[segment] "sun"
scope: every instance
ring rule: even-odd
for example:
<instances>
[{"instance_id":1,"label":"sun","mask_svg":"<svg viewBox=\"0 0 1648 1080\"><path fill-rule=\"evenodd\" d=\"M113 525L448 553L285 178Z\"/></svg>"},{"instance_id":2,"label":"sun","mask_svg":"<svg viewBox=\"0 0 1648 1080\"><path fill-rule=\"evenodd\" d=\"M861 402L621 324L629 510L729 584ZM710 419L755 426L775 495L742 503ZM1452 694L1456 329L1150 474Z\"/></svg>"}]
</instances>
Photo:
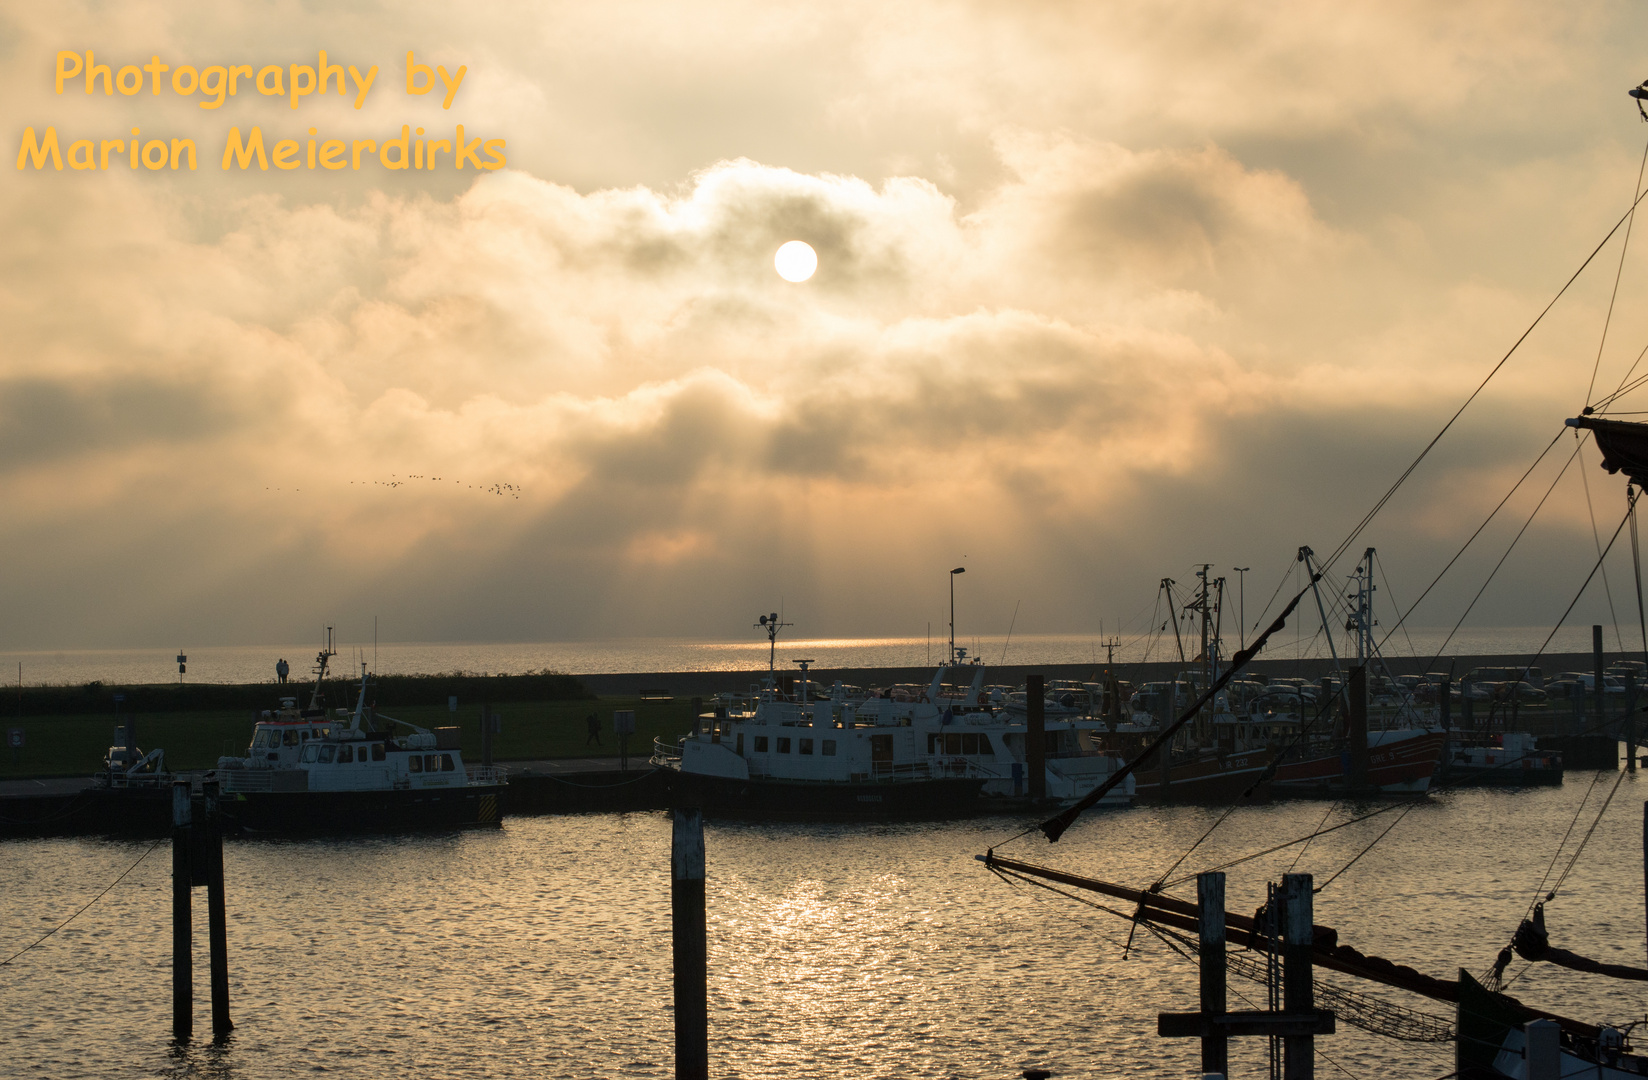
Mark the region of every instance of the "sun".
<instances>
[{"instance_id":1,"label":"sun","mask_svg":"<svg viewBox=\"0 0 1648 1080\"><path fill-rule=\"evenodd\" d=\"M808 280L816 271L818 264L818 258L814 249L804 241L792 240L778 247L774 260L776 272L787 281L797 283Z\"/></svg>"}]
</instances>

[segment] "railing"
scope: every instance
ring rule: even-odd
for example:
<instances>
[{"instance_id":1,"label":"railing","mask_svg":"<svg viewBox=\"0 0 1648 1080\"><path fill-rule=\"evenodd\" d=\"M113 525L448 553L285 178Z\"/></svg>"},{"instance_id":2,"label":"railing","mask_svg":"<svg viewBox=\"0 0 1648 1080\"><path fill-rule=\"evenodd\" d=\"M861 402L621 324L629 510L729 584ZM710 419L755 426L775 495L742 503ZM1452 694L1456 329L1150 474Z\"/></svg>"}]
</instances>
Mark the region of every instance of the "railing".
<instances>
[{"instance_id":1,"label":"railing","mask_svg":"<svg viewBox=\"0 0 1648 1080\"><path fill-rule=\"evenodd\" d=\"M682 744L686 740L674 741L667 741L665 736L656 736L654 740L654 749L649 763L658 766L668 767L680 763L682 756Z\"/></svg>"},{"instance_id":2,"label":"railing","mask_svg":"<svg viewBox=\"0 0 1648 1080\"><path fill-rule=\"evenodd\" d=\"M221 769L217 773L223 793L252 792L269 792L273 790L275 769Z\"/></svg>"},{"instance_id":3,"label":"railing","mask_svg":"<svg viewBox=\"0 0 1648 1080\"><path fill-rule=\"evenodd\" d=\"M507 783L507 771L504 767L493 765L466 765L466 773L469 784L487 784L494 785Z\"/></svg>"}]
</instances>

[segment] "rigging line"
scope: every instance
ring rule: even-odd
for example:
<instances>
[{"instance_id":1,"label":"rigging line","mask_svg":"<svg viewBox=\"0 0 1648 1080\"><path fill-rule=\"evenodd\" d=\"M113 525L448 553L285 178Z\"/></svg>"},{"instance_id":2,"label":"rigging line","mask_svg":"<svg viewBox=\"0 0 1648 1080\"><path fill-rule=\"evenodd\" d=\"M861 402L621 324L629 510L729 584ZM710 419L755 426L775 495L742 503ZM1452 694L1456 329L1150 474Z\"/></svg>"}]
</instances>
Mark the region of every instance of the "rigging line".
<instances>
[{"instance_id":1,"label":"rigging line","mask_svg":"<svg viewBox=\"0 0 1648 1080\"><path fill-rule=\"evenodd\" d=\"M117 885L168 838L162 838L149 848L111 883L83 906L62 922L48 931L38 939L0 963L0 967L7 966L24 954L36 947L65 927L76 918L87 910Z\"/></svg>"},{"instance_id":2,"label":"rigging line","mask_svg":"<svg viewBox=\"0 0 1648 1080\"><path fill-rule=\"evenodd\" d=\"M1401 609L1400 604L1395 600L1393 591L1388 580L1388 575L1383 566L1382 560L1378 557L1376 552L1374 559L1378 565L1381 578L1384 582L1391 605L1400 613ZM1404 625L1400 627L1408 644L1410 655L1417 659L1418 653ZM1377 644L1376 651L1383 655L1385 643L1389 640L1390 633Z\"/></svg>"},{"instance_id":3,"label":"rigging line","mask_svg":"<svg viewBox=\"0 0 1648 1080\"><path fill-rule=\"evenodd\" d=\"M1564 428L1558 431L1551 441L1513 486L1436 576L1415 601L1400 617L1396 625L1389 630L1381 641L1381 645L1399 628L1403 628L1407 620L1416 609L1501 510L1568 430ZM1587 430L1580 436L1582 440L1590 435Z\"/></svg>"},{"instance_id":4,"label":"rigging line","mask_svg":"<svg viewBox=\"0 0 1648 1080\"><path fill-rule=\"evenodd\" d=\"M1430 663L1434 664L1438 662L1449 644L1484 593L1490 584L1523 536L1568 469L1579 455L1579 446L1575 452L1553 480L1546 493L1542 496L1537 504L1504 552L1470 603L1465 609L1456 623L1437 650ZM1590 576L1586 579L1588 583L1602 565L1602 561L1599 554L1599 561ZM1613 538L1617 539L1619 533L1617 529ZM1611 549L1613 539L1608 547ZM1622 519L1621 528L1625 524ZM1546 644L1551 640L1548 638ZM1540 651L1543 652L1543 645ZM1583 463L1581 470L1583 472Z\"/></svg>"},{"instance_id":5,"label":"rigging line","mask_svg":"<svg viewBox=\"0 0 1648 1080\"><path fill-rule=\"evenodd\" d=\"M1575 850L1563 872L1552 886L1550 896L1554 897L1562 888L1606 812L1619 788L1621 782L1628 772L1622 768L1617 774L1615 782L1598 811L1595 819Z\"/></svg>"},{"instance_id":6,"label":"rigging line","mask_svg":"<svg viewBox=\"0 0 1648 1080\"><path fill-rule=\"evenodd\" d=\"M1217 820L1157 878L1155 884L1156 888L1160 888L1170 875L1216 830L1221 826L1224 822L1242 803L1234 801Z\"/></svg>"},{"instance_id":7,"label":"rigging line","mask_svg":"<svg viewBox=\"0 0 1648 1080\"><path fill-rule=\"evenodd\" d=\"M1566 846L1583 811L1602 775L1602 770L1594 770L1591 782L1586 788L1567 829L1557 848L1553 852L1552 858L1546 869L1524 914L1525 919L1531 917L1535 905L1539 902L1539 897L1544 893L1546 883L1550 878L1556 864Z\"/></svg>"},{"instance_id":8,"label":"rigging line","mask_svg":"<svg viewBox=\"0 0 1648 1080\"><path fill-rule=\"evenodd\" d=\"M1641 376L1632 381L1632 377L1644 358L1648 356L1648 345L1645 345L1615 391L1601 399L1591 407L1598 413L1606 411L1606 406L1621 397L1648 382L1648 375ZM1640 415L1635 412L1611 412L1607 415Z\"/></svg>"},{"instance_id":9,"label":"rigging line","mask_svg":"<svg viewBox=\"0 0 1648 1080\"><path fill-rule=\"evenodd\" d=\"M1604 564L1602 571L1605 597L1607 601L1619 651L1624 652L1622 639L1620 635L1618 618L1612 600L1611 588ZM1594 509L1588 483L1588 478L1582 458L1580 472L1587 503L1587 507L1593 533L1593 539L1600 556L1600 541L1596 525Z\"/></svg>"},{"instance_id":10,"label":"rigging line","mask_svg":"<svg viewBox=\"0 0 1648 1080\"><path fill-rule=\"evenodd\" d=\"M1590 403L1606 340L1616 299L1634 221L1635 199L1631 210L1628 214L1627 224L1615 277L1591 379L1585 400ZM1648 167L1648 144L1645 144L1644 154L1633 190L1633 197L1641 192L1644 169Z\"/></svg>"},{"instance_id":11,"label":"rigging line","mask_svg":"<svg viewBox=\"0 0 1648 1080\"><path fill-rule=\"evenodd\" d=\"M1319 893L1345 872L1365 855L1398 825L1419 802L1415 800L1408 803L1405 809L1377 836L1343 866L1320 885L1313 887L1313 894Z\"/></svg>"},{"instance_id":12,"label":"rigging line","mask_svg":"<svg viewBox=\"0 0 1648 1080\"><path fill-rule=\"evenodd\" d=\"M1011 637L1013 630L1016 625L1016 617L1022 600L1015 602L1015 608L1007 635L1003 650L1001 664L1005 665L1007 650L1010 645Z\"/></svg>"},{"instance_id":13,"label":"rigging line","mask_svg":"<svg viewBox=\"0 0 1648 1080\"><path fill-rule=\"evenodd\" d=\"M1247 632L1252 634L1264 621L1266 616L1277 598L1288 583L1290 575L1296 573L1297 559L1291 559L1280 580L1275 590L1253 625Z\"/></svg>"},{"instance_id":14,"label":"rigging line","mask_svg":"<svg viewBox=\"0 0 1648 1080\"><path fill-rule=\"evenodd\" d=\"M1629 209L1610 230L1587 257L1484 378L1478 386L1384 494L1350 532L1326 561L1323 571L1330 567L1345 553L1464 412L1469 407L1538 325L1623 224L1648 192L1636 197Z\"/></svg>"},{"instance_id":15,"label":"rigging line","mask_svg":"<svg viewBox=\"0 0 1648 1080\"><path fill-rule=\"evenodd\" d=\"M1365 814L1316 831L1310 834L1243 856L1207 868L1197 873L1222 871L1311 840L1316 837L1326 835L1377 816L1391 812L1409 804L1410 801L1397 801ZM1162 891L1168 891L1194 880L1196 875L1192 874L1181 877L1165 884Z\"/></svg>"},{"instance_id":16,"label":"rigging line","mask_svg":"<svg viewBox=\"0 0 1648 1080\"><path fill-rule=\"evenodd\" d=\"M1015 874L1010 876L999 867L992 866L989 868L1011 888L1019 889L1014 879L1024 883L1046 888L1095 907L1102 911L1125 919L1130 917L1125 914L1109 907L1076 895L1063 892L1030 878ZM1101 938L1125 952L1126 948L1125 944L1117 939L1084 923L1064 917L1082 929ZM1025 892L1036 903L1045 903L1045 901L1031 893Z\"/></svg>"},{"instance_id":17,"label":"rigging line","mask_svg":"<svg viewBox=\"0 0 1648 1080\"><path fill-rule=\"evenodd\" d=\"M1312 842L1307 838L1304 844L1296 855L1287 872L1292 873ZM1330 805L1317 826L1317 830L1321 829L1338 805L1338 801L1334 800Z\"/></svg>"}]
</instances>

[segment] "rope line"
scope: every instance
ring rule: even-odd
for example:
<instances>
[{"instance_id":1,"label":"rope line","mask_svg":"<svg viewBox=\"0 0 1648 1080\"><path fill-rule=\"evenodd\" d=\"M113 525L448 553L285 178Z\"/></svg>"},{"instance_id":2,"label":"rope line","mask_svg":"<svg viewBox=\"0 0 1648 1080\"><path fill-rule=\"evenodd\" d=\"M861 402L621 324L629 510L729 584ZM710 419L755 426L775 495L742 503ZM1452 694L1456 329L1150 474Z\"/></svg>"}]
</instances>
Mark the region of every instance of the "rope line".
<instances>
[{"instance_id":1,"label":"rope line","mask_svg":"<svg viewBox=\"0 0 1648 1080\"><path fill-rule=\"evenodd\" d=\"M24 954L41 944L82 914L116 886L168 838L164 838L155 842L109 885L68 918L47 932L38 939L0 963L0 967L7 966Z\"/></svg>"},{"instance_id":2,"label":"rope line","mask_svg":"<svg viewBox=\"0 0 1648 1080\"><path fill-rule=\"evenodd\" d=\"M1614 235L1629 219L1637 206L1648 193L1639 194L1628 209L1580 265L1456 411L1345 538L1326 561L1322 568L1324 572L1338 561L1351 546L1466 410L1499 372Z\"/></svg>"},{"instance_id":3,"label":"rope line","mask_svg":"<svg viewBox=\"0 0 1648 1080\"><path fill-rule=\"evenodd\" d=\"M1591 379L1586 396L1586 402L1590 404L1609 328L1631 235L1634 219L1635 200L1628 216L1628 221L1608 307ZM1644 154L1632 194L1636 196L1641 192L1644 169L1648 167L1648 145L1645 145Z\"/></svg>"}]
</instances>

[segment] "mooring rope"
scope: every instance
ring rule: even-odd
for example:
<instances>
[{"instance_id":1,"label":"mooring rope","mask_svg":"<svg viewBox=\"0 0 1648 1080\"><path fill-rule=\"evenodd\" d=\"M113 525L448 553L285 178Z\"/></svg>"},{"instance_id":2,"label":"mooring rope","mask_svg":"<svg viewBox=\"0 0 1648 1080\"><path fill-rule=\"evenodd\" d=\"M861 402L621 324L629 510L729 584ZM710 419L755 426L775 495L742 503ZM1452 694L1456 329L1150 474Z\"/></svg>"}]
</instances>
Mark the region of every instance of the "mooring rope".
<instances>
[{"instance_id":1,"label":"mooring rope","mask_svg":"<svg viewBox=\"0 0 1648 1080\"><path fill-rule=\"evenodd\" d=\"M77 918L116 886L155 850L170 838L163 838L152 845L112 882L83 906L62 922L48 931L38 939L0 963L0 966L7 966L27 952L38 946Z\"/></svg>"}]
</instances>

